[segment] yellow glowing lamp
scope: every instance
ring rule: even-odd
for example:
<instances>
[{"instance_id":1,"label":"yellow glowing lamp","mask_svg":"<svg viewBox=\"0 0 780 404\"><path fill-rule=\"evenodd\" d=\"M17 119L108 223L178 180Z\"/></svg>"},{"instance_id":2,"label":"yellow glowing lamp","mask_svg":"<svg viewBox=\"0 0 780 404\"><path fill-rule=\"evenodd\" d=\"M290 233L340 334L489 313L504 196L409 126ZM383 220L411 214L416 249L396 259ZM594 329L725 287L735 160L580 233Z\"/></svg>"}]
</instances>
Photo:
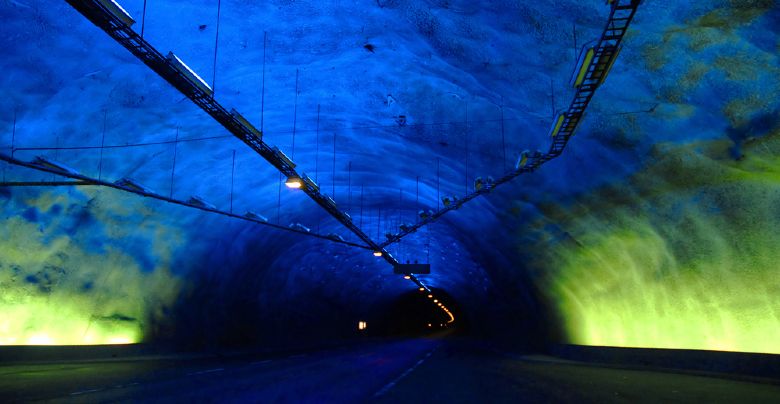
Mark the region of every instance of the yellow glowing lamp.
<instances>
[{"instance_id":1,"label":"yellow glowing lamp","mask_svg":"<svg viewBox=\"0 0 780 404\"><path fill-rule=\"evenodd\" d=\"M578 63L579 68L575 72L571 80L572 87L578 88L582 85L586 77L589 67L595 56L595 52L594 48L589 48L582 52L579 58Z\"/></svg>"},{"instance_id":2,"label":"yellow glowing lamp","mask_svg":"<svg viewBox=\"0 0 780 404\"><path fill-rule=\"evenodd\" d=\"M556 117L555 124L551 130L550 135L550 137L555 138L558 134L560 131L565 119L566 115L565 113L561 113Z\"/></svg>"},{"instance_id":3,"label":"yellow glowing lamp","mask_svg":"<svg viewBox=\"0 0 780 404\"><path fill-rule=\"evenodd\" d=\"M383 255L382 251L374 251L373 254L376 257L382 257Z\"/></svg>"},{"instance_id":4,"label":"yellow glowing lamp","mask_svg":"<svg viewBox=\"0 0 780 404\"><path fill-rule=\"evenodd\" d=\"M434 299L433 301L434 303L438 303L438 299Z\"/></svg>"},{"instance_id":5,"label":"yellow glowing lamp","mask_svg":"<svg viewBox=\"0 0 780 404\"><path fill-rule=\"evenodd\" d=\"M410 275L406 275L405 274L404 279L409 280L411 279L411 276Z\"/></svg>"},{"instance_id":6,"label":"yellow glowing lamp","mask_svg":"<svg viewBox=\"0 0 780 404\"><path fill-rule=\"evenodd\" d=\"M433 295L429 294L427 297L430 299L431 298L433 298Z\"/></svg>"},{"instance_id":7,"label":"yellow glowing lamp","mask_svg":"<svg viewBox=\"0 0 780 404\"><path fill-rule=\"evenodd\" d=\"M425 290L425 288L424 287L420 287L419 290L420 292L424 292Z\"/></svg>"},{"instance_id":8,"label":"yellow glowing lamp","mask_svg":"<svg viewBox=\"0 0 780 404\"><path fill-rule=\"evenodd\" d=\"M290 177L286 180L285 184L288 188L295 189L299 189L303 186L301 179L296 177Z\"/></svg>"}]
</instances>

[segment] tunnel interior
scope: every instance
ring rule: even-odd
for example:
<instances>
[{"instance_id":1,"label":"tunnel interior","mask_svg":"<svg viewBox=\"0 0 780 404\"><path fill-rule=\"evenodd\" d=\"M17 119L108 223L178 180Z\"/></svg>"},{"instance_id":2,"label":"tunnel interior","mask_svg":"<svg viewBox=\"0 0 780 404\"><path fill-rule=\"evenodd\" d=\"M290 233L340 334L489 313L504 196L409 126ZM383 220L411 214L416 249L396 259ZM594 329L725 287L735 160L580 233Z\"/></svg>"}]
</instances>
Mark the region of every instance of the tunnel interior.
<instances>
[{"instance_id":1,"label":"tunnel interior","mask_svg":"<svg viewBox=\"0 0 780 404\"><path fill-rule=\"evenodd\" d=\"M633 5L637 12L604 76L563 152L534 166L547 153L576 102L578 65L600 38L615 6L602 1L494 2L399 0L353 3L335 1L121 0L122 10L135 19L131 30L157 51L171 72L170 50L194 73L185 84L202 96L186 94L108 34L75 5L98 1L1 0L0 153L3 157L0 193L0 346L154 344L201 349L261 346L283 348L384 337L455 335L493 341L508 349L545 351L556 345L660 348L780 354L780 286L777 265L780 128L780 8L775 1L652 2L616 1ZM241 139L198 102L224 105L223 119L261 133L263 148ZM430 264L430 274L394 273L393 262ZM299 178L281 174L276 150L285 153Z\"/></svg>"}]
</instances>

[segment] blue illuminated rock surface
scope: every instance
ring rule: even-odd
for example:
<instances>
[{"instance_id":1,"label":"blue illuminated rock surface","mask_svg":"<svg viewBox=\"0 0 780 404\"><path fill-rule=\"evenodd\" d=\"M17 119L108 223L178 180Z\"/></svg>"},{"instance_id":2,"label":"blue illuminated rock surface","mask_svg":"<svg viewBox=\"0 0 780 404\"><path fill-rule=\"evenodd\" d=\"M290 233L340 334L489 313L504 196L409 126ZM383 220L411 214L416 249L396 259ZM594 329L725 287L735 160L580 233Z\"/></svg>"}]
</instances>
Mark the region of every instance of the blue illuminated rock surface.
<instances>
[{"instance_id":1,"label":"blue illuminated rock surface","mask_svg":"<svg viewBox=\"0 0 780 404\"><path fill-rule=\"evenodd\" d=\"M776 248L780 95L780 9L775 1L734 0L707 2L648 2L641 7L617 63L562 157L424 228L390 250L398 258L432 262L433 274L420 277L427 285L448 290L472 324L485 330L560 329L563 341L590 344L780 352L778 344L764 336L780 333L780 288ZM252 2L225 0L222 5L216 73L216 98L260 126L263 102L264 141L280 147L377 241L404 222L415 222L417 210L437 208L437 196L465 194L477 176L501 176L523 150L547 150L552 116L567 106L573 93L568 84L578 47L599 36L609 11L602 1L495 2L390 0L373 2L297 1ZM107 189L81 188L0 188L3 220L0 253L0 343L100 343L176 337L216 343L228 334L272 335L282 323L299 330L344 328L412 287L368 252ZM194 194L227 211L230 205L232 155L236 150L233 211L254 211L280 224L300 223L322 234L334 233L356 240L302 194L282 187L278 172L64 2L6 0L1 2L0 123L4 153L10 146L16 113L15 148L100 146L105 124L105 145L155 144L104 149L101 175L105 180L131 177L162 194L170 193L175 137L179 136L172 196L185 200ZM144 36L164 54L171 49L210 84L213 78L216 1L149 1ZM28 161L42 153L92 176L98 176L100 149L15 151L15 156ZM5 165L4 178L16 181L49 180L53 176ZM124 7L141 23L143 0L124 0Z\"/></svg>"}]
</instances>

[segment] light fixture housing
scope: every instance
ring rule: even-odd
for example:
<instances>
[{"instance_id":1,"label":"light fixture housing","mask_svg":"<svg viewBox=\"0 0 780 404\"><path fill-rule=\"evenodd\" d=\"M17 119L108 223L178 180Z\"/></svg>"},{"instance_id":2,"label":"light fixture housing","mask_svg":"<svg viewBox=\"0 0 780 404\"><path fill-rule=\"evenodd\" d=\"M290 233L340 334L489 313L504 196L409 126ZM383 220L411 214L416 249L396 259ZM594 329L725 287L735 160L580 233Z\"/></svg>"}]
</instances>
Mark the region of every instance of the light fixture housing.
<instances>
[{"instance_id":1,"label":"light fixture housing","mask_svg":"<svg viewBox=\"0 0 780 404\"><path fill-rule=\"evenodd\" d=\"M289 188L294 189L298 189L302 188L303 184L301 179L297 177L288 177L288 178L285 183L285 185Z\"/></svg>"}]
</instances>

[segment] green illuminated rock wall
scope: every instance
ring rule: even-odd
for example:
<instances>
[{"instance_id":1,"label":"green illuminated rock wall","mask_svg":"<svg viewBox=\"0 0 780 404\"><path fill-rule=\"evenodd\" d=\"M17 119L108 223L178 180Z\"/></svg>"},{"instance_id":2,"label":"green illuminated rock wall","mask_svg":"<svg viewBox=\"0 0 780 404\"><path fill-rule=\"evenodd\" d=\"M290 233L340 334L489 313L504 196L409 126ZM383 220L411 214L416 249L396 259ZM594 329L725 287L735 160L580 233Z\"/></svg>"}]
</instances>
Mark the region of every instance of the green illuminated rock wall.
<instances>
[{"instance_id":1,"label":"green illuminated rock wall","mask_svg":"<svg viewBox=\"0 0 780 404\"><path fill-rule=\"evenodd\" d=\"M565 209L549 206L545 210L546 218L535 224L538 240L533 266L550 300L559 309L570 344L699 349L780 353L780 248L780 131L770 136L750 141L745 145L743 160L730 159L729 142L696 143L684 147L659 145L654 150L652 163L628 181L605 188L578 200ZM554 223L556 235L548 230Z\"/></svg>"}]
</instances>

